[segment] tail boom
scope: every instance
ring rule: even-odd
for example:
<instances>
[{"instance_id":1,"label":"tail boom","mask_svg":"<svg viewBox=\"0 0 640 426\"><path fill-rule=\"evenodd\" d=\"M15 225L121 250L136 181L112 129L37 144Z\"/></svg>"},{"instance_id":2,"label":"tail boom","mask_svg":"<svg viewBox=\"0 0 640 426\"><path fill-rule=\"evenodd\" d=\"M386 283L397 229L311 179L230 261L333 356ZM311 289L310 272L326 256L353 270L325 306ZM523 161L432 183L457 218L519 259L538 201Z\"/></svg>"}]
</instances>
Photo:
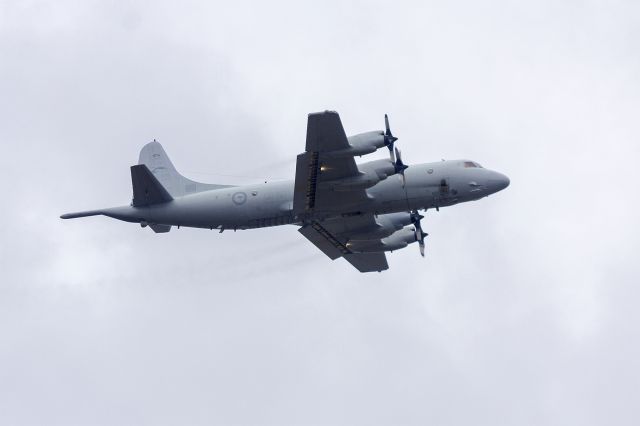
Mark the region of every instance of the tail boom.
<instances>
[{"instance_id":1,"label":"tail boom","mask_svg":"<svg viewBox=\"0 0 640 426\"><path fill-rule=\"evenodd\" d=\"M85 217L100 215L103 215L103 210L89 210L91 211L87 211L68 213L64 214L59 217L62 219L71 219Z\"/></svg>"},{"instance_id":2,"label":"tail boom","mask_svg":"<svg viewBox=\"0 0 640 426\"><path fill-rule=\"evenodd\" d=\"M134 223L139 223L145 220L144 215L145 209L142 209L130 206L121 206L119 207L114 207L110 208L86 211L67 213L60 216L61 219L71 219L101 215L124 221Z\"/></svg>"}]
</instances>

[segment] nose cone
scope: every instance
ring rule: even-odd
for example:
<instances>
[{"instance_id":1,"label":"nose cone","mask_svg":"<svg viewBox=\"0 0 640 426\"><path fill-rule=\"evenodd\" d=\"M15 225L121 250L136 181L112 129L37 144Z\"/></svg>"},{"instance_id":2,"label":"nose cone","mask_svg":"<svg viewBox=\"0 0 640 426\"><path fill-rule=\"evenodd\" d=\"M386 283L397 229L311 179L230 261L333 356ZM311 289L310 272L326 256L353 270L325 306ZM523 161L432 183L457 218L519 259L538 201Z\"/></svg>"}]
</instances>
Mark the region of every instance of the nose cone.
<instances>
[{"instance_id":1,"label":"nose cone","mask_svg":"<svg viewBox=\"0 0 640 426\"><path fill-rule=\"evenodd\" d=\"M490 188L491 192L497 192L502 190L506 188L510 185L510 179L506 175L496 172L495 173L490 182Z\"/></svg>"},{"instance_id":2,"label":"nose cone","mask_svg":"<svg viewBox=\"0 0 640 426\"><path fill-rule=\"evenodd\" d=\"M499 182L500 180L499 186L499 190L502 190L507 188L510 184L510 180L506 175L502 174L500 174L500 177Z\"/></svg>"}]
</instances>

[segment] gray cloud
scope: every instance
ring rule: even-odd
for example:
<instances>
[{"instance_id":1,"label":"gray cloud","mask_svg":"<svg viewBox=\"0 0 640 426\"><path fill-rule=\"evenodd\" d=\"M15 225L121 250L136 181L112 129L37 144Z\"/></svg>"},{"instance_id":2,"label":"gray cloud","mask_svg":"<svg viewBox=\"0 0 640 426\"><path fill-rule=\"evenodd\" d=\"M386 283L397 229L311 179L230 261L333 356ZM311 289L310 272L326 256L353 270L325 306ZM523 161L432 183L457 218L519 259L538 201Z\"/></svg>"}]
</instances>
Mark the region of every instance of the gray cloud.
<instances>
[{"instance_id":1,"label":"gray cloud","mask_svg":"<svg viewBox=\"0 0 640 426\"><path fill-rule=\"evenodd\" d=\"M640 100L638 6L633 2L321 2L147 3L6 1L0 4L0 128L3 205L0 242L0 424L487 424L636 424L640 414L635 400L640 379L637 300L639 242L637 168ZM136 162L139 147L154 137L161 141L179 169L194 172L194 177L225 183L262 177L280 178L294 175L294 156L303 149L307 112L338 109L349 134L379 128L387 111L408 163L466 156L509 175L513 185L496 197L427 214L428 256L422 261L415 247L390 255L390 272L359 276L345 261L330 262L291 227L222 233L183 229L162 235L101 217L63 223L57 216L66 211L127 203L130 197L128 166Z\"/></svg>"}]
</instances>

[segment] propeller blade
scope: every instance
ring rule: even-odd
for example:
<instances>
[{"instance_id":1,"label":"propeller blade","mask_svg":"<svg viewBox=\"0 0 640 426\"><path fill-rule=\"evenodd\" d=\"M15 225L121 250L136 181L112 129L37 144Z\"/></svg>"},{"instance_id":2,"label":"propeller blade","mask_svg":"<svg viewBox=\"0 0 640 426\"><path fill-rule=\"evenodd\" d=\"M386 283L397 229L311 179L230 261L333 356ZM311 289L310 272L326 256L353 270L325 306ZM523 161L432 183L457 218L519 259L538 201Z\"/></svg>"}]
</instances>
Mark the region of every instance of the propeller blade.
<instances>
[{"instance_id":1,"label":"propeller blade","mask_svg":"<svg viewBox=\"0 0 640 426\"><path fill-rule=\"evenodd\" d=\"M429 235L423 231L421 225L421 220L425 216L420 215L417 210L411 211L411 220L415 227L415 238L419 245L420 251L421 256L424 257L425 249L425 245L424 238Z\"/></svg>"},{"instance_id":2,"label":"propeller blade","mask_svg":"<svg viewBox=\"0 0 640 426\"><path fill-rule=\"evenodd\" d=\"M401 152L396 146L395 150L396 162L395 160L394 166L396 173L401 175L402 177L403 183L403 187L404 187L406 183L404 171L408 168L402 161Z\"/></svg>"},{"instance_id":3,"label":"propeller blade","mask_svg":"<svg viewBox=\"0 0 640 426\"><path fill-rule=\"evenodd\" d=\"M399 139L396 137L394 137L390 129L389 121L387 113L385 115L385 123L384 144L388 147L391 161L395 163L394 152L394 143Z\"/></svg>"},{"instance_id":4,"label":"propeller blade","mask_svg":"<svg viewBox=\"0 0 640 426\"><path fill-rule=\"evenodd\" d=\"M423 233L421 226L419 218L418 220L414 222L415 226L415 237L418 242L423 243L424 239L424 231Z\"/></svg>"}]
</instances>

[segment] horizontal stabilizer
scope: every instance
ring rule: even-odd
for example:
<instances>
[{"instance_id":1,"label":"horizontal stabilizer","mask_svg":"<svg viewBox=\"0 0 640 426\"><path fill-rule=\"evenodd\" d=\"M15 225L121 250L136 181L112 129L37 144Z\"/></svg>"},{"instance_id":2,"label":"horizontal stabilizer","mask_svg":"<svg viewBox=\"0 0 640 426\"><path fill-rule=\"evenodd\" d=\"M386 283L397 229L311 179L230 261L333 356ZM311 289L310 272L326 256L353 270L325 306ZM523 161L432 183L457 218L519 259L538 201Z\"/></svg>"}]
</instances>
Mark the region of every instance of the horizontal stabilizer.
<instances>
[{"instance_id":1,"label":"horizontal stabilizer","mask_svg":"<svg viewBox=\"0 0 640 426\"><path fill-rule=\"evenodd\" d=\"M171 196L158 180L151 172L145 164L139 165L131 166L131 174L133 190L133 199L132 204L136 207L141 207L168 202L174 200Z\"/></svg>"}]
</instances>

